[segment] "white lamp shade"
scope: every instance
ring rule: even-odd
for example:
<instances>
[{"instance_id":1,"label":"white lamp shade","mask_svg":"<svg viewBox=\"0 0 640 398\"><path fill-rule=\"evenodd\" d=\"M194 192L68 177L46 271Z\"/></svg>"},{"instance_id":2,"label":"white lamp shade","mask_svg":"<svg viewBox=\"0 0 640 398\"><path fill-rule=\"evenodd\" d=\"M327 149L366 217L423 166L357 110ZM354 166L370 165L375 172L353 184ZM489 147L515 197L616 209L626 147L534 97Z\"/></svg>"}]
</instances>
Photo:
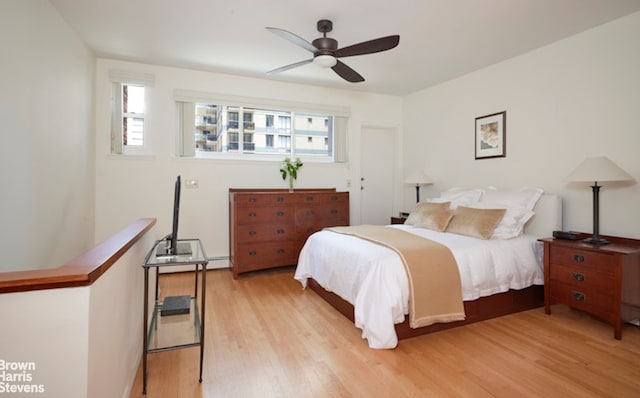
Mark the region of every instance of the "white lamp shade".
<instances>
[{"instance_id":1,"label":"white lamp shade","mask_svg":"<svg viewBox=\"0 0 640 398\"><path fill-rule=\"evenodd\" d=\"M635 179L609 159L603 156L604 157L588 157L571 173L565 178L565 181L572 182L594 182L617 181L632 181Z\"/></svg>"},{"instance_id":2,"label":"white lamp shade","mask_svg":"<svg viewBox=\"0 0 640 398\"><path fill-rule=\"evenodd\" d=\"M408 184L425 185L431 184L435 181L434 180L423 172L421 171L415 171L404 180L404 182Z\"/></svg>"},{"instance_id":3,"label":"white lamp shade","mask_svg":"<svg viewBox=\"0 0 640 398\"><path fill-rule=\"evenodd\" d=\"M313 62L323 67L328 68L335 66L337 64L337 60L334 56L328 55L319 55L314 58Z\"/></svg>"}]
</instances>

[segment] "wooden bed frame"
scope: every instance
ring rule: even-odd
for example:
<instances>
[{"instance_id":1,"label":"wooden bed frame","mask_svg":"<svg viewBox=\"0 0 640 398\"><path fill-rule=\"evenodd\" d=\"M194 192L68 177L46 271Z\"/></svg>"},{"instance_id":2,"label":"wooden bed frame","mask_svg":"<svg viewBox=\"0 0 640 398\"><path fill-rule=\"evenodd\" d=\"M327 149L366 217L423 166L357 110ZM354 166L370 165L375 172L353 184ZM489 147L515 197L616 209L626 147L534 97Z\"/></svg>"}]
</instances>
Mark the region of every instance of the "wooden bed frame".
<instances>
[{"instance_id":1,"label":"wooden bed frame","mask_svg":"<svg viewBox=\"0 0 640 398\"><path fill-rule=\"evenodd\" d=\"M535 285L521 290L514 290L486 297L482 297L472 301L464 301L464 308L466 316L465 320L446 323L438 323L423 327L414 329L409 326L408 316L405 317L405 321L394 326L399 340L457 327L480 321L544 306L544 290L542 285ZM313 279L309 277L307 286L354 323L354 309L352 305L335 294L327 291Z\"/></svg>"},{"instance_id":2,"label":"wooden bed frame","mask_svg":"<svg viewBox=\"0 0 640 398\"><path fill-rule=\"evenodd\" d=\"M409 326L409 318L405 315L405 322L395 325L396 333L399 340L457 327L476 322L544 306L544 287L540 285L535 285L521 290L510 290L506 292L463 302L466 316L465 320L446 323L438 323L424 327L414 329ZM551 236L553 230L562 229L562 202L559 196L551 194L543 194L534 210L536 214L527 224L525 228L527 233L541 237ZM354 323L354 309L352 305L335 294L327 291L313 279L309 277L307 286Z\"/></svg>"}]
</instances>

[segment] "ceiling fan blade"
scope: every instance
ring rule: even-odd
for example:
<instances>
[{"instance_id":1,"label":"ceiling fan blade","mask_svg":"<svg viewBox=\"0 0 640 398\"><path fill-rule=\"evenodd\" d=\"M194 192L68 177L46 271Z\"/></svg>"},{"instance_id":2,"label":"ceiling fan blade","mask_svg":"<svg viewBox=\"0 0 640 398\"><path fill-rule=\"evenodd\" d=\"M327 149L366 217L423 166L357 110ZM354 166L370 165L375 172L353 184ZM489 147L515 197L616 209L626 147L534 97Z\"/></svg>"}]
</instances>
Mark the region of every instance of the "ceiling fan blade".
<instances>
[{"instance_id":1,"label":"ceiling fan blade","mask_svg":"<svg viewBox=\"0 0 640 398\"><path fill-rule=\"evenodd\" d=\"M306 40L292 33L282 29L270 27L266 27L266 29L279 36L290 42L299 46L313 53L315 53L318 49L312 44Z\"/></svg>"},{"instance_id":2,"label":"ceiling fan blade","mask_svg":"<svg viewBox=\"0 0 640 398\"><path fill-rule=\"evenodd\" d=\"M332 67L335 73L344 79L350 82L354 83L366 81L363 77L354 70L342 62L338 60L337 61L336 65Z\"/></svg>"},{"instance_id":3,"label":"ceiling fan blade","mask_svg":"<svg viewBox=\"0 0 640 398\"><path fill-rule=\"evenodd\" d=\"M335 57L345 57L369 54L388 50L394 48L399 44L400 36L398 35L392 35L352 45L336 50L334 54Z\"/></svg>"},{"instance_id":4,"label":"ceiling fan blade","mask_svg":"<svg viewBox=\"0 0 640 398\"><path fill-rule=\"evenodd\" d=\"M313 58L306 60L287 65L267 72L265 73L269 74L274 74L282 72L291 69L307 64L313 62Z\"/></svg>"}]
</instances>

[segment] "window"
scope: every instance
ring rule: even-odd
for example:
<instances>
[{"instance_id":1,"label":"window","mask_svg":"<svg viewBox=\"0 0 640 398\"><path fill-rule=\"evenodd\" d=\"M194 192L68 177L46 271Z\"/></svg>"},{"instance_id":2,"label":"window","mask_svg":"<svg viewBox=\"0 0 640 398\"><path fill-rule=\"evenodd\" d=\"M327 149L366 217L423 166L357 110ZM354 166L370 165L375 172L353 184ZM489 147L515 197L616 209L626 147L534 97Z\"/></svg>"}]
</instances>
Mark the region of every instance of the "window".
<instances>
[{"instance_id":1,"label":"window","mask_svg":"<svg viewBox=\"0 0 640 398\"><path fill-rule=\"evenodd\" d=\"M147 88L154 84L154 76L146 74L112 70L108 73L112 84L111 147L111 152L115 154L142 154L150 152L149 137L145 127L146 111L146 98L148 94Z\"/></svg>"},{"instance_id":2,"label":"window","mask_svg":"<svg viewBox=\"0 0 640 398\"><path fill-rule=\"evenodd\" d=\"M114 86L114 109L112 132L112 142L116 143L112 147L112 152L117 153L126 153L138 151L144 148L145 144L144 124L145 116L144 110L145 106L145 86L122 83L116 83Z\"/></svg>"},{"instance_id":3,"label":"window","mask_svg":"<svg viewBox=\"0 0 640 398\"><path fill-rule=\"evenodd\" d=\"M280 135L278 137L278 144L280 148L286 149L290 149L291 143L291 138L290 136Z\"/></svg>"},{"instance_id":4,"label":"window","mask_svg":"<svg viewBox=\"0 0 640 398\"><path fill-rule=\"evenodd\" d=\"M313 137L318 136L323 138L319 142L329 142L328 136L332 134L332 130L328 126L332 116L322 116L303 114L298 115L294 113L254 108L197 103L194 108L195 156L204 155L215 152L222 153L226 152L268 154L284 154L291 155L293 141L295 145L295 156L312 155L329 157L331 154L326 145L320 146L315 145ZM292 119L302 127L298 129L292 126ZM274 141L276 134L278 139Z\"/></svg>"},{"instance_id":5,"label":"window","mask_svg":"<svg viewBox=\"0 0 640 398\"><path fill-rule=\"evenodd\" d=\"M289 116L278 116L278 124L277 128L284 129L290 129L291 127L291 117Z\"/></svg>"},{"instance_id":6,"label":"window","mask_svg":"<svg viewBox=\"0 0 640 398\"><path fill-rule=\"evenodd\" d=\"M276 107L247 105L264 101L247 98L220 96L223 100L216 100L214 96L209 97L206 93L177 90L174 92L178 113L178 155L200 158L242 158L259 160L280 159L284 156L313 158L319 161L346 161L346 159L335 155L347 153L345 147L337 151L334 144L339 141L339 146L346 147L346 123L345 111L340 109L337 117L326 111L312 112L296 110L298 104L293 103L290 110L281 102L276 102ZM313 105L303 104L305 109L310 109Z\"/></svg>"},{"instance_id":7,"label":"window","mask_svg":"<svg viewBox=\"0 0 640 398\"><path fill-rule=\"evenodd\" d=\"M122 84L122 117L123 129L122 133L124 146L137 146L139 147L144 145L144 87L126 84Z\"/></svg>"}]
</instances>

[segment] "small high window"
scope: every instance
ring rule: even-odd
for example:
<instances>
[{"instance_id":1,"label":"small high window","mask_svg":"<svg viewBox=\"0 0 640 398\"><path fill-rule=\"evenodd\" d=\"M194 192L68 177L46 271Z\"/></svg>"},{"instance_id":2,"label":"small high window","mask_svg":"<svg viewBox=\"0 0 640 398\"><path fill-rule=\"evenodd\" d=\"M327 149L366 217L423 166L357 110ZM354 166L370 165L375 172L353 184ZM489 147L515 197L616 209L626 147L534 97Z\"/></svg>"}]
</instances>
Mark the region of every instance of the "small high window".
<instances>
[{"instance_id":1,"label":"small high window","mask_svg":"<svg viewBox=\"0 0 640 398\"><path fill-rule=\"evenodd\" d=\"M155 82L155 77L151 74L142 72L112 69L109 73L109 79L111 87L111 127L110 131L111 153L116 154L147 154L151 152L151 138L147 130L147 111L146 104Z\"/></svg>"}]
</instances>

